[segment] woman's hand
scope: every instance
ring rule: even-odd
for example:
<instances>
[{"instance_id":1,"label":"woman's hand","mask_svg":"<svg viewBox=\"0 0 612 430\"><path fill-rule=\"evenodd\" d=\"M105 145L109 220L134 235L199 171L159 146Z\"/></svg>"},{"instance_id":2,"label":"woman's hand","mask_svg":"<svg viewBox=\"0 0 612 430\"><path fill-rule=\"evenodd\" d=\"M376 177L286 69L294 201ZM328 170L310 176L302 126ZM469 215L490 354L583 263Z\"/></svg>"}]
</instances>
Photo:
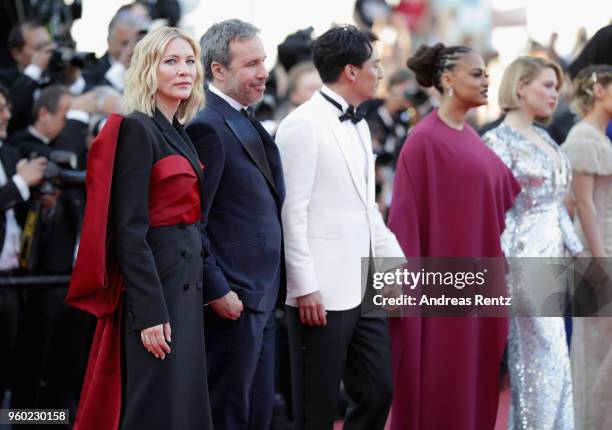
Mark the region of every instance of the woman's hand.
<instances>
[{"instance_id":1,"label":"woman's hand","mask_svg":"<svg viewBox=\"0 0 612 430\"><path fill-rule=\"evenodd\" d=\"M171 330L169 322L141 330L141 339L145 348L157 358L165 359L165 355L171 352L170 346L167 344L171 342Z\"/></svg>"}]
</instances>

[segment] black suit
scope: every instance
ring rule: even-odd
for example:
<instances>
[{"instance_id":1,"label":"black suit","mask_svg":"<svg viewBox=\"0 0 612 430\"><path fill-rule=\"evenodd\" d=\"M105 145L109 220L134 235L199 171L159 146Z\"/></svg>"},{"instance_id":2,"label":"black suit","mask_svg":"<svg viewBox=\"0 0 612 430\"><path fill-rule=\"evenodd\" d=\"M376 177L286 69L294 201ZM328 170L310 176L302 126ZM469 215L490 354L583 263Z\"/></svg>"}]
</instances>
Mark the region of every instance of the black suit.
<instances>
[{"instance_id":1,"label":"black suit","mask_svg":"<svg viewBox=\"0 0 612 430\"><path fill-rule=\"evenodd\" d=\"M110 55L107 51L98 61L94 68L88 69L83 70L83 76L86 82L86 88L87 90L97 86L104 85L111 85L105 77L106 72L110 69L111 65L110 59Z\"/></svg>"},{"instance_id":2,"label":"black suit","mask_svg":"<svg viewBox=\"0 0 612 430\"><path fill-rule=\"evenodd\" d=\"M55 139L53 147L55 149L71 151L75 153L77 157L77 170L86 170L87 150L87 140L89 133L89 124L76 119L67 119L64 127L59 136Z\"/></svg>"},{"instance_id":3,"label":"black suit","mask_svg":"<svg viewBox=\"0 0 612 430\"><path fill-rule=\"evenodd\" d=\"M63 301L68 287L64 285L35 285L24 289L25 295L22 310L17 355L21 358L16 368L13 390L13 406L27 408L40 407L69 409L75 413L83 380L91 336L95 325L95 318L78 309L70 307ZM39 208L39 201L36 195L30 200L29 211L37 212L40 218L37 229L37 241L32 252L32 265L29 274L44 275L70 275L72 266L85 193L79 189L63 189L54 208L50 211ZM26 129L14 133L8 141L19 154L20 158L28 158L33 154L47 157L55 147L53 142L47 144Z\"/></svg>"},{"instance_id":4,"label":"black suit","mask_svg":"<svg viewBox=\"0 0 612 430\"><path fill-rule=\"evenodd\" d=\"M6 218L4 215L7 210L16 206L24 202L24 201L16 185L11 179L16 173L16 165L20 158L18 153L15 149L3 142L2 141L0 148L0 160L4 169L7 179L7 183L0 188L0 244L4 243L6 228ZM22 210L18 210L18 212L22 212Z\"/></svg>"},{"instance_id":5,"label":"black suit","mask_svg":"<svg viewBox=\"0 0 612 430\"><path fill-rule=\"evenodd\" d=\"M31 134L27 128L16 132L8 139L8 143L12 146L18 149L21 158L28 158L35 153L39 156L43 156L48 157L53 150L64 150L73 152L77 157L77 170L85 170L86 166L87 150L88 124L79 120L71 119L67 119L64 127L59 135L50 144L46 144L37 137Z\"/></svg>"},{"instance_id":6,"label":"black suit","mask_svg":"<svg viewBox=\"0 0 612 430\"><path fill-rule=\"evenodd\" d=\"M84 193L79 189L62 189L55 208L51 217L43 216L39 237L39 245L35 256L36 264L32 271L38 274L71 274L74 254L83 205ZM46 144L27 129L14 133L9 140L9 144L16 148L19 153L20 158L28 158L34 154L47 157L54 149L58 149L56 145L57 141Z\"/></svg>"},{"instance_id":7,"label":"black suit","mask_svg":"<svg viewBox=\"0 0 612 430\"><path fill-rule=\"evenodd\" d=\"M271 138L254 118L249 119L211 91L206 91L207 105L186 129L193 141L200 159L205 165L205 208L203 213L202 240L207 256L204 261L204 279L208 302L223 296L231 290L237 293L246 308L237 322L221 318L210 307L205 310L208 371L214 426L220 429L269 429L274 400L274 325L273 312L280 290L285 290L285 268L280 213L284 196L284 182L278 149Z\"/></svg>"},{"instance_id":8,"label":"black suit","mask_svg":"<svg viewBox=\"0 0 612 430\"><path fill-rule=\"evenodd\" d=\"M10 286L0 286L0 338L3 346L0 352L0 405L5 391L9 385L9 377L13 364L10 359L15 356L15 347L18 329L19 313L19 297L17 288ZM0 157L7 179L6 184L0 187L0 247L3 247L6 234L6 211L23 202L23 199L16 185L11 179L15 172L15 168L18 158L16 151L5 143L1 142Z\"/></svg>"},{"instance_id":9,"label":"black suit","mask_svg":"<svg viewBox=\"0 0 612 430\"><path fill-rule=\"evenodd\" d=\"M123 399L121 429L212 429L207 389L203 321L201 245L199 221L193 224L150 225L149 204L160 197L149 191L155 164L171 156L179 155L187 159L196 173L201 194L202 173L193 145L178 122L171 124L157 110L153 118L138 112L132 113L123 120L119 133L113 178L111 207L115 250L125 287ZM170 321L172 332L171 352L162 362L147 351L141 341L140 330ZM183 194L185 190L177 189L176 194Z\"/></svg>"},{"instance_id":10,"label":"black suit","mask_svg":"<svg viewBox=\"0 0 612 430\"><path fill-rule=\"evenodd\" d=\"M34 93L40 87L39 83L23 73L16 66L0 70L0 83L9 88L9 99L12 105L11 110L12 117L8 127L8 132L9 136L14 132L26 128L33 120Z\"/></svg>"}]
</instances>

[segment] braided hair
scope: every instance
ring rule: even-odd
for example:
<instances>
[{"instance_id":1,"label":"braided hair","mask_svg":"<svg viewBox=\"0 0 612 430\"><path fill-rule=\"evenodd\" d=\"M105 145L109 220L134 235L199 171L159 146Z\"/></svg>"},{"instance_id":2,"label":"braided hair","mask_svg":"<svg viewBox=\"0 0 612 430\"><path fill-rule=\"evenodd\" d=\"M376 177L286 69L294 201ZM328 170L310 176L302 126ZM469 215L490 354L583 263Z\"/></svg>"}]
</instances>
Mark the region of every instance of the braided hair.
<instances>
[{"instance_id":1,"label":"braided hair","mask_svg":"<svg viewBox=\"0 0 612 430\"><path fill-rule=\"evenodd\" d=\"M612 83L612 65L591 65L579 72L574 80L574 93L573 104L577 111L582 115L586 115L594 106L596 98L594 92L594 86L598 83L605 88Z\"/></svg>"},{"instance_id":2,"label":"braided hair","mask_svg":"<svg viewBox=\"0 0 612 430\"><path fill-rule=\"evenodd\" d=\"M472 49L464 46L458 46L446 47L443 43L439 43L433 46L421 45L413 56L407 60L407 67L412 70L415 74L418 84L426 88L433 86L441 93L443 93L443 87L441 81L441 77L444 72L452 70L460 60L462 56L473 51Z\"/></svg>"}]
</instances>

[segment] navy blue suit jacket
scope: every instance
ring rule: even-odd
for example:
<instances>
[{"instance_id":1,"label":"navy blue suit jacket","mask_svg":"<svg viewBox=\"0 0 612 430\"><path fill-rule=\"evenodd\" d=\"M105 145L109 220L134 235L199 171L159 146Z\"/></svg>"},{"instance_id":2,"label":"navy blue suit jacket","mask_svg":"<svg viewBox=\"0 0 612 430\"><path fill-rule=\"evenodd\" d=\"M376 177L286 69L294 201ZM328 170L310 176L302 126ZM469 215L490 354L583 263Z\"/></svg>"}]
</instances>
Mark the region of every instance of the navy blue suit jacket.
<instances>
[{"instance_id":1,"label":"navy blue suit jacket","mask_svg":"<svg viewBox=\"0 0 612 430\"><path fill-rule=\"evenodd\" d=\"M235 291L246 306L257 311L271 311L275 306L279 290L286 291L281 211L285 190L280 155L273 140L256 120L251 121L221 98L206 90L207 105L185 129L193 142L204 168L202 235L204 254L204 297L206 304L224 295L231 290ZM262 166L256 155L262 140L270 171Z\"/></svg>"}]
</instances>

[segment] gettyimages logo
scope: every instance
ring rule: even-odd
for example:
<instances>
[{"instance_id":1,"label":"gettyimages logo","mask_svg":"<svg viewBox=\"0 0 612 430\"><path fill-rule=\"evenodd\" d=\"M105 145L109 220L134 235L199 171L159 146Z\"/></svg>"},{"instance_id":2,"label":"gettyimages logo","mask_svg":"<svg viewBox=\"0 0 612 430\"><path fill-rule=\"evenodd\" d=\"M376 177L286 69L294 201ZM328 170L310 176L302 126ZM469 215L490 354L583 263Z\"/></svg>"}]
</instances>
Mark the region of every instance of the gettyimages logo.
<instances>
[{"instance_id":1,"label":"gettyimages logo","mask_svg":"<svg viewBox=\"0 0 612 430\"><path fill-rule=\"evenodd\" d=\"M412 258L408 260L389 258L364 259L362 273L368 273L362 281L362 312L364 316L416 317L451 316L473 317L542 316L612 316L612 259L577 258Z\"/></svg>"}]
</instances>

